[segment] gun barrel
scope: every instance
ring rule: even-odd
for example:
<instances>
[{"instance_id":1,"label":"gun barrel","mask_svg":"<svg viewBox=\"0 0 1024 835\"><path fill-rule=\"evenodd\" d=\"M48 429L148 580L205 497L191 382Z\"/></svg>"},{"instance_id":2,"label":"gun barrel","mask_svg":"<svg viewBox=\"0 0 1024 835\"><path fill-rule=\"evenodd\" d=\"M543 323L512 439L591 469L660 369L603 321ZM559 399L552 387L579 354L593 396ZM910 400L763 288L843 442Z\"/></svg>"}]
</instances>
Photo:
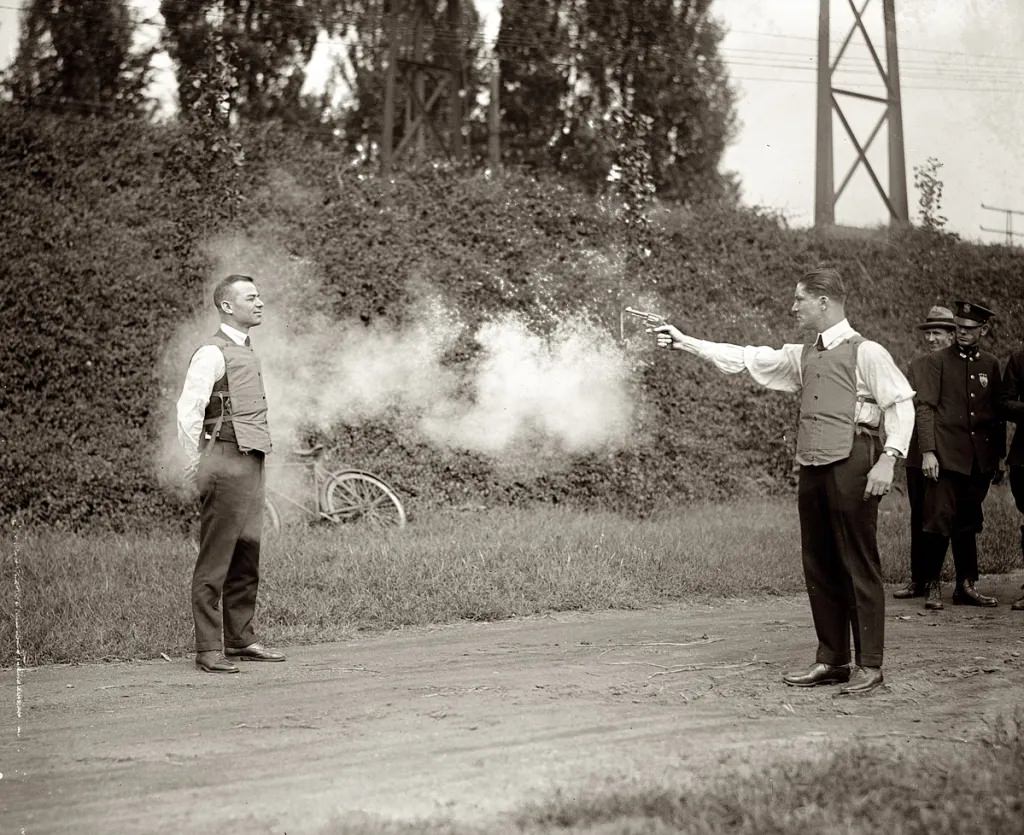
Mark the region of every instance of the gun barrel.
<instances>
[{"instance_id":1,"label":"gun barrel","mask_svg":"<svg viewBox=\"0 0 1024 835\"><path fill-rule=\"evenodd\" d=\"M659 325L667 322L667 317L663 315L639 310L628 306L624 310L632 316L642 319L649 324Z\"/></svg>"}]
</instances>

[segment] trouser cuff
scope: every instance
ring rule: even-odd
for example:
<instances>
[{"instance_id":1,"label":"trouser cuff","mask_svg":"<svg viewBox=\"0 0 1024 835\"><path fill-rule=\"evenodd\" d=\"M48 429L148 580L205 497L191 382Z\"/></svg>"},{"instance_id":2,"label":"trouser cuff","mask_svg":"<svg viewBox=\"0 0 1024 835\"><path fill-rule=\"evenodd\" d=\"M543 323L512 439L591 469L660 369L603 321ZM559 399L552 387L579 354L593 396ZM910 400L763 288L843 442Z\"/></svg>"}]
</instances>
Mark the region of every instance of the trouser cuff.
<instances>
[{"instance_id":1,"label":"trouser cuff","mask_svg":"<svg viewBox=\"0 0 1024 835\"><path fill-rule=\"evenodd\" d=\"M816 655L816 663L826 664L832 666L845 666L850 664L850 656L843 657L831 651L819 649Z\"/></svg>"}]
</instances>

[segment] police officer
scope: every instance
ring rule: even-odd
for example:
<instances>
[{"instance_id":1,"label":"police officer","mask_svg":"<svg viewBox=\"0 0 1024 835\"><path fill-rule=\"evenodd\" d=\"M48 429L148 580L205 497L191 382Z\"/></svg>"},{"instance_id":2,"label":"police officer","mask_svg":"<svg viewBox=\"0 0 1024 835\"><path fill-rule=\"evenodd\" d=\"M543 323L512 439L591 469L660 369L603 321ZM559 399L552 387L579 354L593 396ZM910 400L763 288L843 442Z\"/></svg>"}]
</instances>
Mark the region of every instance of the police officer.
<instances>
[{"instance_id":1,"label":"police officer","mask_svg":"<svg viewBox=\"0 0 1024 835\"><path fill-rule=\"evenodd\" d=\"M953 602L961 605L996 606L998 601L977 591L978 566L976 538L983 525L982 505L1005 447L1005 425L999 414L1001 378L997 357L980 349L980 341L988 332L992 311L966 300L954 303L955 343L950 348L928 355L916 373L916 400L917 430L926 485L923 510L923 550L927 567L929 608L941 608L940 572L949 543L953 539L956 580Z\"/></svg>"},{"instance_id":2,"label":"police officer","mask_svg":"<svg viewBox=\"0 0 1024 835\"><path fill-rule=\"evenodd\" d=\"M921 468L921 454L918 442L918 434L915 427L906 460L906 475L911 527L910 582L893 593L893 598L902 599L926 596L928 585L922 548L921 527L925 486L925 480ZM923 322L916 326L921 332L929 353L949 348L954 342L956 328L952 311L944 306L932 306ZM912 388L917 389L916 376L928 353L913 360L906 376Z\"/></svg>"},{"instance_id":3,"label":"police officer","mask_svg":"<svg viewBox=\"0 0 1024 835\"><path fill-rule=\"evenodd\" d=\"M1005 420L1015 423L1016 428L1007 458L1011 491L1019 512L1024 514L1024 350L1011 354L1003 374L1000 411ZM1012 604L1012 609L1024 612L1024 595ZM1021 524L1021 550L1024 557L1024 524Z\"/></svg>"}]
</instances>

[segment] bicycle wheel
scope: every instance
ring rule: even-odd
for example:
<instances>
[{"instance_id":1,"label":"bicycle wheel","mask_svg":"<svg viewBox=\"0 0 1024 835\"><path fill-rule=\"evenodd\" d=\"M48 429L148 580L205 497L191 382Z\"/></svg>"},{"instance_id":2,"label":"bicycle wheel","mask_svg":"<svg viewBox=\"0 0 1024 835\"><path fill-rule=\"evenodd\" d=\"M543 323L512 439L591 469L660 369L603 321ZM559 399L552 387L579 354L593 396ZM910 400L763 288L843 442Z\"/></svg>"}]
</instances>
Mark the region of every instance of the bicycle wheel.
<instances>
[{"instance_id":1,"label":"bicycle wheel","mask_svg":"<svg viewBox=\"0 0 1024 835\"><path fill-rule=\"evenodd\" d=\"M403 527L406 522L406 515L401 501L393 489L382 480L372 474L351 470L331 473L324 487L323 500L325 512L333 522L347 524L362 523L380 527Z\"/></svg>"},{"instance_id":2,"label":"bicycle wheel","mask_svg":"<svg viewBox=\"0 0 1024 835\"><path fill-rule=\"evenodd\" d=\"M263 525L263 529L268 538L272 538L280 535L282 526L281 517L280 513L277 507L269 497L265 496L264 502Z\"/></svg>"}]
</instances>

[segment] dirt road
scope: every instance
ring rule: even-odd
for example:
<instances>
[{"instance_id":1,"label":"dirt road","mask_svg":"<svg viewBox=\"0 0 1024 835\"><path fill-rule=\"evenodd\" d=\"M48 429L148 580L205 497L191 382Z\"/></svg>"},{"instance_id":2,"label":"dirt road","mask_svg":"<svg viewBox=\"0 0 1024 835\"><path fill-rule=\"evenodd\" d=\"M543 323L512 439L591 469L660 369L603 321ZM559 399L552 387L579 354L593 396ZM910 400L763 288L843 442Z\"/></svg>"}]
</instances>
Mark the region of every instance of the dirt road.
<instances>
[{"instance_id":1,"label":"dirt road","mask_svg":"<svg viewBox=\"0 0 1024 835\"><path fill-rule=\"evenodd\" d=\"M646 611L559 614L499 623L474 623L385 634L329 645L290 647L286 664L250 664L240 675L216 676L195 672L191 658L23 670L21 721L17 721L15 672L4 670L0 793L0 831L7 833L236 832L309 832L359 813L405 819L437 814L480 821L545 797L559 787L569 792L598 780L648 780L654 784L687 780L703 770L818 752L826 741L868 737L891 745L941 745L949 754L984 731L984 719L1012 713L1024 693L1024 613L950 606L942 613L921 614L920 601L892 602L887 613L887 688L862 698L834 698L835 689L795 690L779 683L782 670L811 661L815 643L805 598L795 597L666 606ZM981 587L1012 600L1022 577L983 579Z\"/></svg>"}]
</instances>

